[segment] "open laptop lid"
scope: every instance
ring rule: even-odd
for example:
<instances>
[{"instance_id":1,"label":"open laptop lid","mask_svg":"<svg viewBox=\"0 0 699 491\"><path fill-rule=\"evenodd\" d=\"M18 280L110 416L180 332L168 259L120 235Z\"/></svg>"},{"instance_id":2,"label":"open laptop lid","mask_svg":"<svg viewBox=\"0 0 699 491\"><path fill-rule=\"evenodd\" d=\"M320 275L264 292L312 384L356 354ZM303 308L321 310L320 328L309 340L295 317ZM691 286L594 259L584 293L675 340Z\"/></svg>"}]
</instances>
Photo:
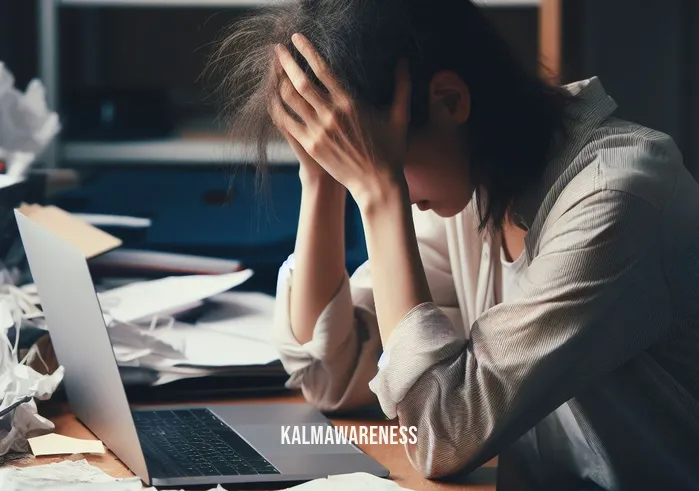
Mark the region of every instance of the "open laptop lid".
<instances>
[{"instance_id":1,"label":"open laptop lid","mask_svg":"<svg viewBox=\"0 0 699 491\"><path fill-rule=\"evenodd\" d=\"M65 368L65 389L71 408L82 422L140 478L149 483L149 476L98 298L89 270L85 253L78 247L49 229L44 222L40 224L20 210L15 210L15 216L31 272L38 290L55 352L59 361ZM50 227L55 226L55 222L48 221ZM89 246L83 250L92 250Z\"/></svg>"}]
</instances>

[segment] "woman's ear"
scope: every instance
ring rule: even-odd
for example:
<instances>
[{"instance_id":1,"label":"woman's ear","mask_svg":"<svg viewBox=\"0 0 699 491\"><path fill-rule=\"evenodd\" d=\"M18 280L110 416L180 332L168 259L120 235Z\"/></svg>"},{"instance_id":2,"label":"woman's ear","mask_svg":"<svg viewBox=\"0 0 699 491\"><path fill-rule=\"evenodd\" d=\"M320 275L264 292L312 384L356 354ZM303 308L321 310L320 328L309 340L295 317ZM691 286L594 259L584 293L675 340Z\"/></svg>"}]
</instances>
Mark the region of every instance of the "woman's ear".
<instances>
[{"instance_id":1,"label":"woman's ear","mask_svg":"<svg viewBox=\"0 0 699 491\"><path fill-rule=\"evenodd\" d=\"M442 71L435 74L432 78L429 89L431 118L436 123L440 125L461 125L467 122L470 115L471 106L470 93L469 89L460 76L453 72L449 71Z\"/></svg>"}]
</instances>

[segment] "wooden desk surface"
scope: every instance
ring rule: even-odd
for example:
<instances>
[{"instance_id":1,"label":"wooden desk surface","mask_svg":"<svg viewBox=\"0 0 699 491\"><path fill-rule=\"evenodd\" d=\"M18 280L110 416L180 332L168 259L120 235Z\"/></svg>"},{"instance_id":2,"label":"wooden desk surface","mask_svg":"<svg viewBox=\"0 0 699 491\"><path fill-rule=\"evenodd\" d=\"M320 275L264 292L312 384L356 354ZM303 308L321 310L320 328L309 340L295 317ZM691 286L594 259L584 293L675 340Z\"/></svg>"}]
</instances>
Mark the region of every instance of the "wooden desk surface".
<instances>
[{"instance_id":1,"label":"wooden desk surface","mask_svg":"<svg viewBox=\"0 0 699 491\"><path fill-rule=\"evenodd\" d=\"M402 445L365 445L360 448L390 470L391 476L400 486L418 491L495 491L495 461L491 462L471 475L468 484L450 484L426 480L410 465ZM52 420L56 427L56 433L77 438L94 439L94 435L80 423L65 404L49 404L40 406L40 414ZM85 455L86 460L114 477L130 477L134 475L109 451L103 455ZM212 402L211 405L220 404L238 404L288 402L304 402L302 397L299 393L274 397ZM344 426L357 425L366 425L395 424L385 421L350 419L343 419L333 419L333 421ZM38 457L28 465L37 465L66 460L65 456L57 457Z\"/></svg>"}]
</instances>

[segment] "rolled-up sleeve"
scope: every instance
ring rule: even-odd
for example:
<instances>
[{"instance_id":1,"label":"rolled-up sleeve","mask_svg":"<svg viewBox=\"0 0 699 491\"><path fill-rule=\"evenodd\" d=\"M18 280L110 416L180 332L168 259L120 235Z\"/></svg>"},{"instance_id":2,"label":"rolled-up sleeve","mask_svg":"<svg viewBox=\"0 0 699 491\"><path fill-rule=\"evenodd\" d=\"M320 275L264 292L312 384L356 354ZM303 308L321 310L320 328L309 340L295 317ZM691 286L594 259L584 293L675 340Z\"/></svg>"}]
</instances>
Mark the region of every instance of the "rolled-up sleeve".
<instances>
[{"instance_id":1,"label":"rolled-up sleeve","mask_svg":"<svg viewBox=\"0 0 699 491\"><path fill-rule=\"evenodd\" d=\"M405 316L386 342L376 377L370 383L370 389L379 396L379 402L384 413L391 419L397 416L396 407L405 397L408 392L422 375L432 367L447 359L460 355L463 351L466 341L465 330L456 328L438 305L430 302L417 306ZM404 349L407 345L411 349Z\"/></svg>"},{"instance_id":2,"label":"rolled-up sleeve","mask_svg":"<svg viewBox=\"0 0 699 491\"><path fill-rule=\"evenodd\" d=\"M602 375L618 367L659 339L670 324L670 305L660 258L660 211L643 200L619 191L601 190L580 201L543 231L538 253L519 281L520 294L512 301L489 309L471 327L469 341L464 338L435 304L422 304L409 313L394 330L386 343L382 367L370 384L386 414L418 429L417 443L405 446L412 464L427 477L442 477L475 469L497 454L543 418Z\"/></svg>"},{"instance_id":3,"label":"rolled-up sleeve","mask_svg":"<svg viewBox=\"0 0 699 491\"><path fill-rule=\"evenodd\" d=\"M370 295L363 295L358 291L354 293L361 298L353 302L352 287L348 275L344 278L338 291L319 316L313 331L312 339L303 344L298 341L291 328L289 304L293 271L293 254L281 268L278 280L274 326L275 343L279 351L281 361L290 378L287 383L288 388L301 388L306 399L321 410L329 412L352 409L376 403L376 398L368 388L368 382L376 373L376 363L381 351L381 345ZM357 270L355 283L359 284L366 274L363 270Z\"/></svg>"}]
</instances>

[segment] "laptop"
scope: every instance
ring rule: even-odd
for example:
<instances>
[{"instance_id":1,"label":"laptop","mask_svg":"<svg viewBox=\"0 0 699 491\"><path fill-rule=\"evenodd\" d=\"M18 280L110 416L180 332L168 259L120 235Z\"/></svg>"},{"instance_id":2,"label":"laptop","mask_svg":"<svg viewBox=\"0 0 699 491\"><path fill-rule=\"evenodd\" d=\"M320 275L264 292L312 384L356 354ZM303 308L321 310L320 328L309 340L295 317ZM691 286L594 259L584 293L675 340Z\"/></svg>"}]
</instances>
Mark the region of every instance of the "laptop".
<instances>
[{"instance_id":1,"label":"laptop","mask_svg":"<svg viewBox=\"0 0 699 491\"><path fill-rule=\"evenodd\" d=\"M79 248L15 210L15 216L31 272L39 293L56 356L65 369L64 385L69 404L76 415L130 470L150 486L214 486L218 484L247 485L253 483L295 483L342 473L363 472L382 477L388 477L388 470L350 443L300 444L281 439L284 428L296 425L317 426L331 424L322 414L307 404L256 404L167 406L132 408L128 402L101 308L85 256Z\"/></svg>"}]
</instances>

